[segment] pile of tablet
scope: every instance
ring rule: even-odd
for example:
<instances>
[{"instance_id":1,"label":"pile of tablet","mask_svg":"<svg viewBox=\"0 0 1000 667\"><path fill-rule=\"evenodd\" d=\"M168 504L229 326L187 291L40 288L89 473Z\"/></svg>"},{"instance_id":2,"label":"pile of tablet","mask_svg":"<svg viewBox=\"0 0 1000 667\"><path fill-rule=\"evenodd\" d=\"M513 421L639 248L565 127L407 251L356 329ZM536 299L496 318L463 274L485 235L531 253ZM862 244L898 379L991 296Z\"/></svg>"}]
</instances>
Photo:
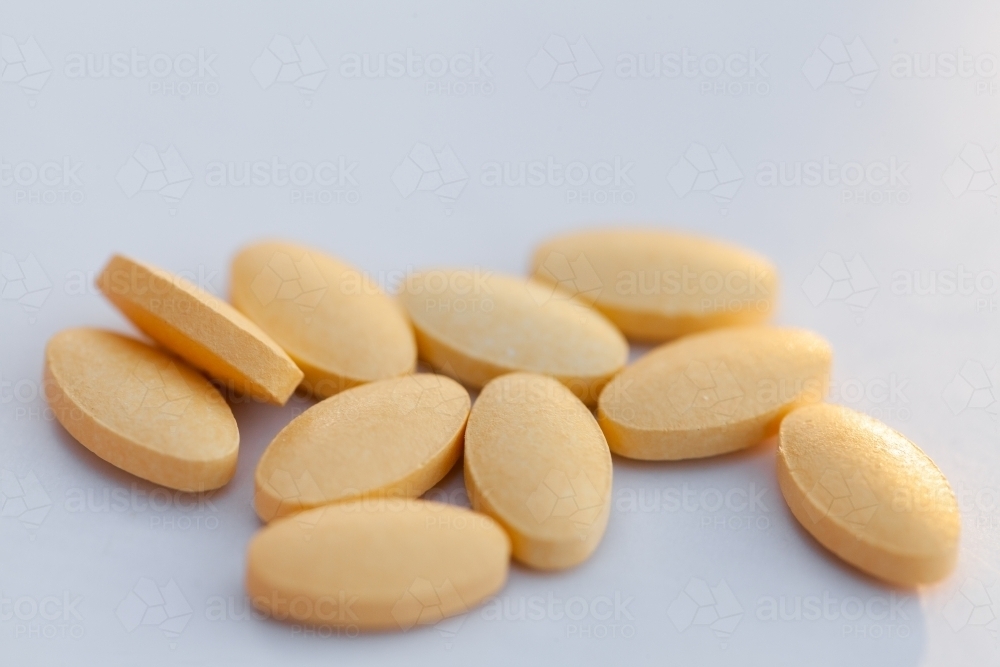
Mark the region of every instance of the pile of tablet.
<instances>
[{"instance_id":1,"label":"pile of tablet","mask_svg":"<svg viewBox=\"0 0 1000 667\"><path fill-rule=\"evenodd\" d=\"M713 456L749 447L778 433L777 481L793 515L821 544L862 571L907 587L944 578L956 561L960 523L955 495L936 465L912 442L873 418L824 402L833 354L828 343L813 332L768 326L779 288L772 263L754 253L703 238L650 230L600 230L552 238L534 253L530 279L451 267L408 275L396 296L386 295L358 270L320 251L277 241L242 249L231 265L231 305L164 270L116 254L97 279L100 289L153 343L85 327L61 331L46 346L46 394L57 419L84 447L123 470L162 486L198 493L225 485L235 473L240 434L224 394L283 405L296 389L321 399L278 433L257 464L253 505L265 525L249 544L246 583L253 605L275 619L363 629L405 629L463 612L500 591L512 558L542 571L572 567L587 559L599 545L611 513L613 455L663 461ZM418 499L449 472L464 454L464 480L473 509ZM661 344L628 366L627 339ZM418 357L436 372L416 373ZM473 404L468 389L481 390Z\"/></svg>"}]
</instances>

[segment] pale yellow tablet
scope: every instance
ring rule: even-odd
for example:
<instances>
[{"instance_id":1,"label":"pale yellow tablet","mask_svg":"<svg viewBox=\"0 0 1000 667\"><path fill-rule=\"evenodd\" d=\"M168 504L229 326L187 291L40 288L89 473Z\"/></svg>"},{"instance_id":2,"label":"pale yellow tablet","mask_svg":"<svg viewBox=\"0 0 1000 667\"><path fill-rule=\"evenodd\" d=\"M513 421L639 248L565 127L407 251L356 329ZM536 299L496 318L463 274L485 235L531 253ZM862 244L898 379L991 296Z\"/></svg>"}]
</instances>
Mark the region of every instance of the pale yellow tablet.
<instances>
[{"instance_id":1,"label":"pale yellow tablet","mask_svg":"<svg viewBox=\"0 0 1000 667\"><path fill-rule=\"evenodd\" d=\"M302 387L322 399L356 385L412 373L416 366L417 350L411 326L397 303L382 292L374 279L359 270L317 250L285 242L269 241L245 247L232 261L230 294L233 305L268 334L286 351L305 374Z\"/></svg>"},{"instance_id":2,"label":"pale yellow tablet","mask_svg":"<svg viewBox=\"0 0 1000 667\"><path fill-rule=\"evenodd\" d=\"M87 449L113 465L148 481L183 491L204 491L224 486L234 474L240 437L232 411L217 390L200 374L181 360L135 339L102 330L79 328L61 331L47 343L45 359L45 390L51 409L64 428Z\"/></svg>"},{"instance_id":3,"label":"pale yellow tablet","mask_svg":"<svg viewBox=\"0 0 1000 667\"><path fill-rule=\"evenodd\" d=\"M903 435L867 415L840 406L824 404L800 408L791 413L781 422L777 459L778 480L783 495L795 517L809 533L834 554L863 571L890 582L908 586L934 582L948 575L956 563L961 525L957 502L947 479L928 456Z\"/></svg>"},{"instance_id":4,"label":"pale yellow tablet","mask_svg":"<svg viewBox=\"0 0 1000 667\"><path fill-rule=\"evenodd\" d=\"M522 371L552 376L567 386L588 405L594 405L601 388L627 361L628 345L621 333L603 316L581 301L575 300L545 284L477 269L430 270L408 276L400 293L400 298L415 328L419 353L428 363L472 387L479 388L495 377L509 372Z\"/></svg>"},{"instance_id":5,"label":"pale yellow tablet","mask_svg":"<svg viewBox=\"0 0 1000 667\"><path fill-rule=\"evenodd\" d=\"M265 521L324 504L360 498L373 501L393 497L418 497L437 483L454 465L461 454L465 427L470 408L470 397L465 388L450 378L432 374L417 374L367 384L344 391L311 407L282 429L264 452L256 468L254 504L258 515Z\"/></svg>"},{"instance_id":6,"label":"pale yellow tablet","mask_svg":"<svg viewBox=\"0 0 1000 667\"><path fill-rule=\"evenodd\" d=\"M397 499L371 503L340 503L317 508L269 524L255 535L248 548L246 587L253 606L269 617L281 621L347 629L345 633L370 630L403 631L469 611L501 589L509 569L510 543L502 528L491 518L460 507L427 501Z\"/></svg>"},{"instance_id":7,"label":"pale yellow tablet","mask_svg":"<svg viewBox=\"0 0 1000 667\"><path fill-rule=\"evenodd\" d=\"M474 508L492 516L506 529L512 541L514 558L538 569L564 569L586 560L598 546L607 525L611 505L612 461L606 440L592 414L566 387L550 377L516 372L496 378L486 385L472 409L466 436L465 483Z\"/></svg>"},{"instance_id":8,"label":"pale yellow tablet","mask_svg":"<svg viewBox=\"0 0 1000 667\"><path fill-rule=\"evenodd\" d=\"M817 334L805 330L765 327L732 327L687 336L652 350L614 378L601 392L597 417L613 452L635 459L668 460L707 457L749 447L776 433L781 417L797 406L822 400L827 390L832 354L829 344Z\"/></svg>"},{"instance_id":9,"label":"pale yellow tablet","mask_svg":"<svg viewBox=\"0 0 1000 667\"><path fill-rule=\"evenodd\" d=\"M224 384L226 390L250 395L277 404L284 404L304 376L293 361L266 333L231 306L180 277L158 268L120 255L114 255L96 280L99 288L135 325L160 344Z\"/></svg>"},{"instance_id":10,"label":"pale yellow tablet","mask_svg":"<svg viewBox=\"0 0 1000 667\"><path fill-rule=\"evenodd\" d=\"M699 236L653 229L599 229L572 233L551 238L537 248L532 259L532 273L536 279L555 284L593 304L630 338L658 342L717 327L765 323L775 310L779 285L776 269L769 260L750 250Z\"/></svg>"}]
</instances>

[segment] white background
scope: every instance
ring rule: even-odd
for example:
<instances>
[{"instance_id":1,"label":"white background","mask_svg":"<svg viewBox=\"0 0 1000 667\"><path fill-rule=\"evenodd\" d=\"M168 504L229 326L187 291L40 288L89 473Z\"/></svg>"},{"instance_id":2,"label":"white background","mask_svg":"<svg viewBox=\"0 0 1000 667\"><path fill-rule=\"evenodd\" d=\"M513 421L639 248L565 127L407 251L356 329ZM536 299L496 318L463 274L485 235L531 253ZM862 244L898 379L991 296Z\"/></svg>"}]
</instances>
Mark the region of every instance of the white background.
<instances>
[{"instance_id":1,"label":"white background","mask_svg":"<svg viewBox=\"0 0 1000 667\"><path fill-rule=\"evenodd\" d=\"M5 70L0 90L0 242L4 274L0 307L0 467L4 476L0 530L0 651L9 665L424 664L993 664L1000 658L1000 486L997 415L1000 306L997 203L1000 28L997 3L771 3L768 9L716 2L632 7L395 4L381 8L238 3L139 5L6 2L0 12ZM235 405L242 438L239 470L229 486L195 507L97 460L48 417L39 392L44 342L61 328L84 325L132 330L91 285L108 255L118 250L187 275L218 295L227 294L227 263L241 245L271 235L310 243L385 279L392 271L446 264L523 273L533 245L557 230L635 222L693 230L744 244L773 257L783 276L779 322L815 329L835 346L834 400L881 418L916 441L942 467L959 496L964 530L957 570L941 584L917 591L891 590L831 558L794 522L775 485L773 441L741 454L679 464L642 464L615 458L615 506L604 542L589 562L569 572L546 576L515 566L500 599L512 615L530 595L559 602L540 621L474 610L461 622L381 636L315 637L289 625L243 618L244 546L259 524L250 506L254 463L275 433L310 402L296 397L286 406ZM212 163L341 163L349 175L329 185L213 185ZM619 183L490 185L490 165L535 162L622 165ZM731 634L670 616L667 610L693 580L729 587L742 615ZM480 51L481 71L429 75L345 77L342 64L410 50L433 63ZM451 199L392 176L416 144L454 153L466 182ZM323 80L277 81L258 60L276 35L314 46ZM117 610L143 578L180 592L184 603L170 608L176 632ZM727 176L730 197L692 187L672 171L694 143L732 156L704 168ZM168 191L123 169L142 144L180 156ZM685 74L626 78L617 67L630 55L685 54L696 57ZM137 69L101 79L72 66L132 51L161 65L177 61L161 78ZM547 79L543 46L558 50L561 38L579 46L579 66L601 74L570 83ZM767 171L823 160L835 166L819 184L766 184ZM845 83L824 70L821 46L854 45L856 78ZM715 497L752 486L763 504L712 510ZM835 600L820 619L794 618L794 603L809 596ZM713 73L718 62L753 51L760 65L752 72ZM565 617L562 603L598 602L582 619ZM442 483L450 498L461 503L459 470ZM965 74L945 66L960 51L972 59ZM661 500L686 489L691 502L679 509ZM768 606L783 602L790 618L768 619ZM949 287L948 274L966 274L964 288ZM600 598L619 598L608 619ZM625 504L632 493L646 499L638 509ZM905 71L915 57L925 77ZM871 176L856 184L858 164Z\"/></svg>"}]
</instances>

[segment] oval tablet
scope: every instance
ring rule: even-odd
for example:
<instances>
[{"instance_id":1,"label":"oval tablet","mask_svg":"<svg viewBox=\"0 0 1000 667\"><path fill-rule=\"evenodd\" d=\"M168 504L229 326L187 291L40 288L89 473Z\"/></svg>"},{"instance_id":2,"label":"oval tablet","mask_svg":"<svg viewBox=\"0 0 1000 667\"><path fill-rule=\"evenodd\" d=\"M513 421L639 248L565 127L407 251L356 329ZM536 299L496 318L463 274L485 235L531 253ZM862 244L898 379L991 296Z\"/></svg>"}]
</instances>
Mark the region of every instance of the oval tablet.
<instances>
[{"instance_id":1,"label":"oval tablet","mask_svg":"<svg viewBox=\"0 0 1000 667\"><path fill-rule=\"evenodd\" d=\"M162 345L212 377L224 381L234 390L283 406L304 376L292 360L268 335L231 306L180 277L158 268L115 254L97 279L98 287L136 326Z\"/></svg>"},{"instance_id":2,"label":"oval tablet","mask_svg":"<svg viewBox=\"0 0 1000 667\"><path fill-rule=\"evenodd\" d=\"M247 247L237 255L232 264L231 299L234 306L267 333L288 353L305 375L304 387L321 398L356 385L411 373L415 369L417 353L412 328L398 304L365 279L360 271L320 252L288 243L264 242Z\"/></svg>"},{"instance_id":3,"label":"oval tablet","mask_svg":"<svg viewBox=\"0 0 1000 667\"><path fill-rule=\"evenodd\" d=\"M756 253L731 245L700 237L666 231L629 229L608 229L573 233L553 238L542 244L533 254L532 271L536 279L559 285L593 304L631 339L661 341L712 328L762 323L769 319L775 307L778 290L777 272L771 262Z\"/></svg>"},{"instance_id":4,"label":"oval tablet","mask_svg":"<svg viewBox=\"0 0 1000 667\"><path fill-rule=\"evenodd\" d=\"M780 425L777 459L778 480L784 498L800 524L830 551L863 571L898 585L914 585L934 582L948 575L956 562L960 529L958 506L949 483L930 458L904 436L871 417L840 406L822 404L801 408L786 416Z\"/></svg>"},{"instance_id":5,"label":"oval tablet","mask_svg":"<svg viewBox=\"0 0 1000 667\"><path fill-rule=\"evenodd\" d=\"M93 453L113 465L151 482L183 491L204 491L221 487L231 479L235 471L239 441L237 425L230 408L216 389L201 375L185 363L135 339L100 330L80 328L61 331L47 343L45 361L45 395L57 419L72 436Z\"/></svg>"},{"instance_id":6,"label":"oval tablet","mask_svg":"<svg viewBox=\"0 0 1000 667\"><path fill-rule=\"evenodd\" d=\"M270 524L257 533L249 544L246 586L253 605L271 618L315 625L370 630L407 630L416 625L434 624L444 618L466 612L502 588L509 568L510 544L505 532L489 517L455 506L420 500L383 501L379 503L343 503L317 508Z\"/></svg>"},{"instance_id":7,"label":"oval tablet","mask_svg":"<svg viewBox=\"0 0 1000 667\"><path fill-rule=\"evenodd\" d=\"M593 415L568 389L550 377L515 372L490 381L478 397L470 417L466 437L465 462L465 483L474 508L495 518L507 530L512 542L514 558L539 569L563 569L585 561L598 546L607 525L611 505L612 462L607 443Z\"/></svg>"},{"instance_id":8,"label":"oval tablet","mask_svg":"<svg viewBox=\"0 0 1000 667\"><path fill-rule=\"evenodd\" d=\"M453 467L462 451L463 435L470 408L470 397L465 388L449 378L431 374L418 374L371 383L342 392L311 407L282 429L263 453L255 473L255 508L259 516L265 521L325 504L359 498L417 497L432 487Z\"/></svg>"},{"instance_id":9,"label":"oval tablet","mask_svg":"<svg viewBox=\"0 0 1000 667\"><path fill-rule=\"evenodd\" d=\"M776 432L781 417L797 406L822 400L827 390L832 354L829 344L815 333L802 330L765 327L739 327L721 329L685 337L654 349L615 377L603 390L598 404L598 420L613 452L633 459L668 460L713 456L755 445Z\"/></svg>"},{"instance_id":10,"label":"oval tablet","mask_svg":"<svg viewBox=\"0 0 1000 667\"><path fill-rule=\"evenodd\" d=\"M487 272L456 270L435 270L408 276L400 297L415 327L419 354L427 362L470 386L479 388L495 377L509 372L522 371L554 376L588 405L594 404L601 388L626 362L629 348L623 336L608 320L585 304L538 282Z\"/></svg>"}]
</instances>

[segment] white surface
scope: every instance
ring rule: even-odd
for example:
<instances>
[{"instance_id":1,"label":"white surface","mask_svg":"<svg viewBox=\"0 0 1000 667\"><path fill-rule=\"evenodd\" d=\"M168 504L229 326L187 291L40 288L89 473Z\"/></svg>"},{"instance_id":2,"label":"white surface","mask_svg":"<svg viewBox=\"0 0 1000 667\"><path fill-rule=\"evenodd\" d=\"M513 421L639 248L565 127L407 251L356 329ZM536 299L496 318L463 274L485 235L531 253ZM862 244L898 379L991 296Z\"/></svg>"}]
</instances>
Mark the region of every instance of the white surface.
<instances>
[{"instance_id":1,"label":"white surface","mask_svg":"<svg viewBox=\"0 0 1000 667\"><path fill-rule=\"evenodd\" d=\"M995 664L1000 658L1000 475L998 449L998 307L998 75L981 69L1000 58L996 3L774 3L766 10L739 3L627 9L419 3L388 8L168 3L149 9L105 3L98 8L5 1L2 14L4 73L0 91L0 243L5 281L0 302L0 465L4 498L0 527L0 633L4 665L481 664ZM111 252L122 251L187 275L224 296L227 261L242 244L264 236L290 237L328 250L384 280L393 272L442 263L523 272L532 245L553 232L611 221L638 220L691 229L742 243L773 257L784 275L780 321L821 331L834 344L836 400L881 417L920 444L948 475L960 497L964 525L959 568L942 584L918 592L892 591L833 560L797 526L781 500L773 473L773 442L736 456L664 466L615 460L615 508L603 543L591 561L571 572L547 576L515 568L500 598L511 611L529 597L598 604L578 620L544 610L539 620L496 619L487 609L474 610L461 622L381 637L319 638L283 624L227 616L246 609L242 584L245 544L259 524L250 507L253 465L272 436L308 402L297 398L284 408L234 405L243 440L237 477L227 488L193 508L99 461L46 416L38 393L45 340L64 326L95 325L131 331L91 282ZM756 53L763 67L750 76L622 78L617 68L622 54L683 53L701 56ZM407 52L481 55L480 76L349 78L340 69L353 55ZM342 184L294 186L213 186L214 163L257 161L347 165ZM628 180L616 184L490 186L491 164L620 162ZM189 77L79 76L74 64L134 50L144 56L195 54L177 61L183 74L203 51L210 67ZM874 166L870 183L767 186L768 165L826 161ZM696 580L728 586L733 599L714 599L736 628L720 636L670 605ZM656 491L680 493L685 487L701 499L752 487L764 493L759 507L710 511L700 499L681 507L652 503ZM979 73L917 77L893 68L915 53L921 62L961 51L983 59ZM717 152L718 198L685 180L682 157L694 143ZM768 605L812 596L836 598L837 618L766 620ZM586 40L573 86L547 78L561 38ZM148 580L173 594L167 627L130 605ZM301 47L274 44L287 60L299 53L312 77L276 82L277 60L263 53L276 34ZM856 44L851 86L830 80L819 45L834 57L841 44ZM414 179L407 155L420 158L437 153L445 187ZM839 300L817 267L855 260ZM54 161L71 169L29 184L32 170ZM941 279L947 271L971 272L973 281L957 291ZM905 287L905 274L939 282L930 292ZM884 184L877 164L894 162L902 176ZM443 487L460 502L461 475L456 469ZM868 605L856 620L840 614L842 602ZM633 492L646 500L636 512L620 506ZM165 173L144 182L138 159ZM166 506L128 503L132 491Z\"/></svg>"}]
</instances>

